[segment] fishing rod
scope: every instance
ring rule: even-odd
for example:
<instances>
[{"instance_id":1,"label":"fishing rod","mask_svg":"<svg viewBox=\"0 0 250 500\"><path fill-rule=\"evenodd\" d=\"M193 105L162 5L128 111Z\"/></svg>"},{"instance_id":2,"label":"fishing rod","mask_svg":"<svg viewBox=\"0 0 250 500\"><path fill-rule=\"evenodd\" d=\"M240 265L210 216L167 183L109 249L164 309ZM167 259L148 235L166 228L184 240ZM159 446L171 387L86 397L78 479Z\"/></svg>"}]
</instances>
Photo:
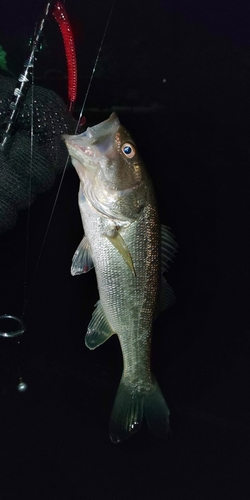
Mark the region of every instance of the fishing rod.
<instances>
[{"instance_id":1,"label":"fishing rod","mask_svg":"<svg viewBox=\"0 0 250 500\"><path fill-rule=\"evenodd\" d=\"M40 20L36 25L31 43L31 50L27 60L24 64L23 72L19 75L9 107L9 116L6 121L6 125L2 137L0 144L0 151L4 151L16 131L16 127L19 115L23 107L28 90L34 85L34 63L40 48L46 21L50 16L54 17L58 24L63 38L68 70L68 109L71 114L77 93L77 67L74 40L72 31L65 8L61 2L57 1L49 1L46 6ZM12 364L16 358L20 347L20 340L25 331L24 319L12 314L4 314L0 316L0 337L5 338L17 339L16 350ZM27 240L24 287L24 295L26 287L26 279L28 255L28 237L29 213L28 211L27 232ZM19 381L17 388L20 392L24 392L27 388L27 384L23 381L18 365ZM31 151L33 144L33 113L31 113ZM31 169L30 171L30 184L29 209L30 211L31 193ZM10 366L9 372L4 383L5 388L11 370ZM27 301L24 296L24 310ZM31 164L32 162L32 153L31 155ZM34 98L33 92L31 97Z\"/></svg>"},{"instance_id":2,"label":"fishing rod","mask_svg":"<svg viewBox=\"0 0 250 500\"><path fill-rule=\"evenodd\" d=\"M47 3L40 21L37 25L35 29L31 45L31 51L26 63L24 65L24 70L19 77L14 90L10 106L10 115L0 143L0 150L3 151L13 135L15 131L18 118L26 97L29 88L34 86L34 63L40 49L45 25L48 18L53 16L58 24L63 38L68 70L68 109L71 114L76 100L77 90L77 67L74 40L72 31L64 5L58 1L52 1ZM24 300L24 305L22 318L14 315L7 314L0 316L0 337L17 338L19 347L21 337L25 331L25 327L23 319L30 294L31 289L34 284L34 280L39 264L51 222L62 184L68 162L68 157L65 163L61 179L56 195L54 203L41 247L34 273L33 274L28 294ZM99 59L116 0L113 1L101 40L98 51L80 112L75 132L76 134L82 122L83 112ZM20 374L19 380L18 391L24 391L27 387ZM31 148L32 150L33 128L33 120L31 115ZM28 250L28 243L27 241L26 260L26 270L27 272ZM29 223L27 221L27 233ZM31 164L32 162L32 153L31 155Z\"/></svg>"},{"instance_id":3,"label":"fishing rod","mask_svg":"<svg viewBox=\"0 0 250 500\"><path fill-rule=\"evenodd\" d=\"M85 96L83 100L74 134L78 133L79 129L85 122L83 115L84 110L94 76L106 35L107 31L114 8L116 1L117 0L113 0L105 26L96 57L91 74ZM48 234L55 210L60 192L66 171L69 159L69 155L67 156L63 170L60 181L50 215L43 240L41 246L36 265L31 281L29 292L24 304L23 316L24 316L31 290L33 286L35 277L40 263L41 258L47 238ZM72 76L68 92L73 92L69 96L77 97L74 93L74 89L76 88L76 76L74 77ZM72 45L70 45L70 50L68 50L68 60L70 60L70 52ZM76 69L70 73L73 75L76 75ZM71 68L70 63L67 67ZM74 66L77 64L75 62Z\"/></svg>"}]
</instances>

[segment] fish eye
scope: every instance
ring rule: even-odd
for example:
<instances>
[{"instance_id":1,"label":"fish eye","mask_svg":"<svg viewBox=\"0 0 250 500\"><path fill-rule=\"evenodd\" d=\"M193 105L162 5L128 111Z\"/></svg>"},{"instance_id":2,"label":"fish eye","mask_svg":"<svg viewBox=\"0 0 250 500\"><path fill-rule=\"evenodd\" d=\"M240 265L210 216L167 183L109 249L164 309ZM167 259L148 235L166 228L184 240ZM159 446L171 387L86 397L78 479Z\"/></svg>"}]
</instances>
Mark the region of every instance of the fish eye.
<instances>
[{"instance_id":1,"label":"fish eye","mask_svg":"<svg viewBox=\"0 0 250 500\"><path fill-rule=\"evenodd\" d=\"M129 143L125 143L122 147L122 152L129 158L133 158L136 152L134 147L133 145Z\"/></svg>"}]
</instances>

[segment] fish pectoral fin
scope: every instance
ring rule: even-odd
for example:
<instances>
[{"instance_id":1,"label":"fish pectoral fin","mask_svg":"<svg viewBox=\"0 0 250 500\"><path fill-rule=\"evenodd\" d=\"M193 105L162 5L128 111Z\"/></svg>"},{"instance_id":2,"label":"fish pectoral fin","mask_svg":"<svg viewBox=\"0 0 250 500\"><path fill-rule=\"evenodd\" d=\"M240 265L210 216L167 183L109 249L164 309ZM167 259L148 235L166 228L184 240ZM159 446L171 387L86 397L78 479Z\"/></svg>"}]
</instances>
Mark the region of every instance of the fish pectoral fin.
<instances>
[{"instance_id":1,"label":"fish pectoral fin","mask_svg":"<svg viewBox=\"0 0 250 500\"><path fill-rule=\"evenodd\" d=\"M88 348L92 350L102 344L112 336L116 333L111 329L109 324L100 301L100 300L96 303L96 308L93 313L92 318L88 326L87 333L85 337L85 343Z\"/></svg>"},{"instance_id":2,"label":"fish pectoral fin","mask_svg":"<svg viewBox=\"0 0 250 500\"><path fill-rule=\"evenodd\" d=\"M72 260L71 271L72 276L88 272L88 271L94 267L90 251L90 247L88 238L85 235L76 250Z\"/></svg>"},{"instance_id":3,"label":"fish pectoral fin","mask_svg":"<svg viewBox=\"0 0 250 500\"><path fill-rule=\"evenodd\" d=\"M116 230L114 234L115 235L106 235L106 236L113 245L118 251L123 258L125 262L126 263L133 274L136 275L131 255L123 239L117 230Z\"/></svg>"},{"instance_id":4,"label":"fish pectoral fin","mask_svg":"<svg viewBox=\"0 0 250 500\"><path fill-rule=\"evenodd\" d=\"M161 289L160 298L157 309L157 314L169 308L174 306L176 301L176 297L172 288L168 283L164 277L163 275L161 278Z\"/></svg>"}]
</instances>

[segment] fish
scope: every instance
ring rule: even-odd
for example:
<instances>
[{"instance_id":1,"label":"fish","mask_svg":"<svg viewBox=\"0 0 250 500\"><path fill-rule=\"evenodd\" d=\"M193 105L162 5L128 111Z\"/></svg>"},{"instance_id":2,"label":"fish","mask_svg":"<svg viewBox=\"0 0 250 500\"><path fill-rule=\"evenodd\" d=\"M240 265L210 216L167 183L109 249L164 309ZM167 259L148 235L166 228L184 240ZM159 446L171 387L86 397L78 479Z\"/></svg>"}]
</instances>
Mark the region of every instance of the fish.
<instances>
[{"instance_id":1,"label":"fish","mask_svg":"<svg viewBox=\"0 0 250 500\"><path fill-rule=\"evenodd\" d=\"M165 278L165 273L177 250L177 244L168 227L160 225L155 194L152 183L130 133L121 124L117 115L113 112L107 120L88 128L81 134L63 136L73 165L79 177L80 183L78 200L84 231L84 236L72 258L71 275L83 274L94 268L96 274L99 296L85 336L85 344L90 349L94 349L101 345L114 335L118 336L123 357L123 371L110 418L109 433L112 443L120 443L139 430L145 417L152 434L160 438L167 439L169 432L169 409L151 369L151 336L153 320L160 311L173 305L175 301L175 294Z\"/></svg>"}]
</instances>

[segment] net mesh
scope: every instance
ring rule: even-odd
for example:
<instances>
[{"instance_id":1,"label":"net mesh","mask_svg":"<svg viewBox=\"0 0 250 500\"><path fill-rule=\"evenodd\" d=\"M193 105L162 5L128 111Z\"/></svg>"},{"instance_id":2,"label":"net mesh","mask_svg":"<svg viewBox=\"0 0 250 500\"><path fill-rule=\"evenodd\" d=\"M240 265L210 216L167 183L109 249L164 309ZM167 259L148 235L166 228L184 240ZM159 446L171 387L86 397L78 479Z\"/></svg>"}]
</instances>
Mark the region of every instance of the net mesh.
<instances>
[{"instance_id":1,"label":"net mesh","mask_svg":"<svg viewBox=\"0 0 250 500\"><path fill-rule=\"evenodd\" d=\"M65 133L73 134L76 127L76 122L68 112L62 99L53 91L34 85L28 92L22 109L19 115L14 134L6 145L5 151L0 151L0 233L9 230L16 223L18 211L29 206L34 200L38 194L47 190L51 187L58 172L63 170L68 154L66 147L60 136ZM9 107L16 84L14 79L0 76L0 133L4 131L10 111ZM31 120L33 124L33 144L31 153ZM32 189L30 194L30 180Z\"/></svg>"}]
</instances>

